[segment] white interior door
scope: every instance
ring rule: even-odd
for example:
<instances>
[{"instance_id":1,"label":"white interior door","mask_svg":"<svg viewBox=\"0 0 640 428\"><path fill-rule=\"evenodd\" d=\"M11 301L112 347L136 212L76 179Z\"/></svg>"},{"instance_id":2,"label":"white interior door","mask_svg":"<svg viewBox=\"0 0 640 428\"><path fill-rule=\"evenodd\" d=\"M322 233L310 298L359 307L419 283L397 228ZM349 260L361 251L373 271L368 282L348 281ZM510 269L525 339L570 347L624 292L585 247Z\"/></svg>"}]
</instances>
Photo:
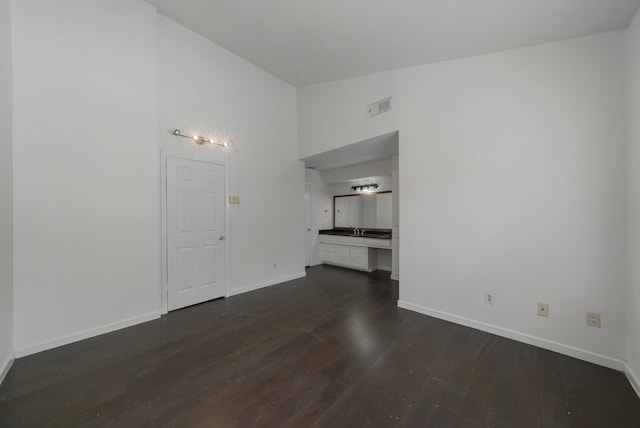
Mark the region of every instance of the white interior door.
<instances>
[{"instance_id":1,"label":"white interior door","mask_svg":"<svg viewBox=\"0 0 640 428\"><path fill-rule=\"evenodd\" d=\"M224 166L197 161L167 157L167 223L167 306L169 311L224 296L226 292L225 233L225 177Z\"/></svg>"},{"instance_id":2,"label":"white interior door","mask_svg":"<svg viewBox=\"0 0 640 428\"><path fill-rule=\"evenodd\" d=\"M311 184L305 184L305 197L306 219L305 246L305 266L311 266L312 264L313 253L312 248L312 239L311 216Z\"/></svg>"}]
</instances>

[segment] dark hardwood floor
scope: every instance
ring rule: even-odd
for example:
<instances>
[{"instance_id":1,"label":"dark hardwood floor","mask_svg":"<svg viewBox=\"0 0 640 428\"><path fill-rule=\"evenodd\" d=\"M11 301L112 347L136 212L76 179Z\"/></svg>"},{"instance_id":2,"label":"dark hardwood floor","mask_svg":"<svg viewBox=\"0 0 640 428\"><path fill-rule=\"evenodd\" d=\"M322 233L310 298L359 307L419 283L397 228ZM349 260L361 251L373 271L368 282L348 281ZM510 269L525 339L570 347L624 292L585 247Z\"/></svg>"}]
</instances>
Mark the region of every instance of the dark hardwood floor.
<instances>
[{"instance_id":1,"label":"dark hardwood floor","mask_svg":"<svg viewBox=\"0 0 640 428\"><path fill-rule=\"evenodd\" d=\"M157 320L17 360L0 388L0 427L87 426L137 427L154 426L189 427L427 427L640 427L640 400L622 373L499 337L397 308L397 285L383 272L369 274L333 267L321 266L308 269L306 278L177 311Z\"/></svg>"}]
</instances>

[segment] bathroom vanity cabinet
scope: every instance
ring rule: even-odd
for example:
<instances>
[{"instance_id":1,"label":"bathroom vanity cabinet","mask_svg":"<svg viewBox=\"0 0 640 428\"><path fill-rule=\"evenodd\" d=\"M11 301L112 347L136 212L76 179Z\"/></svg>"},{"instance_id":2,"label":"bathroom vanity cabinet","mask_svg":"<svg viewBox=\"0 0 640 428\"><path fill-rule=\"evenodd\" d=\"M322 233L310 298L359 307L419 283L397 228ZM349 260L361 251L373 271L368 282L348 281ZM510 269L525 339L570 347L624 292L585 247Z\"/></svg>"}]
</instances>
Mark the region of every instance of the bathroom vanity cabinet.
<instances>
[{"instance_id":1,"label":"bathroom vanity cabinet","mask_svg":"<svg viewBox=\"0 0 640 428\"><path fill-rule=\"evenodd\" d=\"M391 249L391 239L374 238L355 236L345 236L325 234L319 234L318 239L321 246L321 255L323 263L346 267L370 272L378 269L377 256L377 249Z\"/></svg>"}]
</instances>

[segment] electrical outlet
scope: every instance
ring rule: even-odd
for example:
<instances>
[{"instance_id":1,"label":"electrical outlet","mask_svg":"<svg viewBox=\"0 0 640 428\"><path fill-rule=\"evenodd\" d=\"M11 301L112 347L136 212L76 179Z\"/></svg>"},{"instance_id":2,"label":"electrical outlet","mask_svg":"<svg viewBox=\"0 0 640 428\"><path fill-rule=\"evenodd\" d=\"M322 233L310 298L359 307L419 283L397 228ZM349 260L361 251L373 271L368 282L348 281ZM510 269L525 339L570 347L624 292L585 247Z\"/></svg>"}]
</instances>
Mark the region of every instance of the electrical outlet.
<instances>
[{"instance_id":1,"label":"electrical outlet","mask_svg":"<svg viewBox=\"0 0 640 428\"><path fill-rule=\"evenodd\" d=\"M485 295L484 300L486 304L494 305L495 303L495 293L491 292L485 291Z\"/></svg>"},{"instance_id":2,"label":"electrical outlet","mask_svg":"<svg viewBox=\"0 0 640 428\"><path fill-rule=\"evenodd\" d=\"M537 314L538 316L547 318L549 315L548 316L549 311L549 307L548 304L538 302L537 307Z\"/></svg>"},{"instance_id":3,"label":"electrical outlet","mask_svg":"<svg viewBox=\"0 0 640 428\"><path fill-rule=\"evenodd\" d=\"M587 312L587 325L590 326L600 328L601 326L601 317L600 313L592 312Z\"/></svg>"}]
</instances>

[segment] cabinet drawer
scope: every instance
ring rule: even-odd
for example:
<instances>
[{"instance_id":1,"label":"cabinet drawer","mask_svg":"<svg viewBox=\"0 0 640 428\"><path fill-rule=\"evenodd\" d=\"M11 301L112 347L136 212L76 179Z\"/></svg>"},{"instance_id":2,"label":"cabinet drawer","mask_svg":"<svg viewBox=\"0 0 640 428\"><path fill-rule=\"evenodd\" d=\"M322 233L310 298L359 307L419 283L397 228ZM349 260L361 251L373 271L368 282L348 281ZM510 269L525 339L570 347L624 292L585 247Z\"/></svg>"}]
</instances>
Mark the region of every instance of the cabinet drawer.
<instances>
[{"instance_id":1,"label":"cabinet drawer","mask_svg":"<svg viewBox=\"0 0 640 428\"><path fill-rule=\"evenodd\" d=\"M391 248L391 241L392 240L388 239L364 238L366 239L363 239L363 245L374 248Z\"/></svg>"},{"instance_id":2,"label":"cabinet drawer","mask_svg":"<svg viewBox=\"0 0 640 428\"><path fill-rule=\"evenodd\" d=\"M324 252L331 252L331 253L335 252L335 244L327 243L322 243L321 246L321 251Z\"/></svg>"}]
</instances>

